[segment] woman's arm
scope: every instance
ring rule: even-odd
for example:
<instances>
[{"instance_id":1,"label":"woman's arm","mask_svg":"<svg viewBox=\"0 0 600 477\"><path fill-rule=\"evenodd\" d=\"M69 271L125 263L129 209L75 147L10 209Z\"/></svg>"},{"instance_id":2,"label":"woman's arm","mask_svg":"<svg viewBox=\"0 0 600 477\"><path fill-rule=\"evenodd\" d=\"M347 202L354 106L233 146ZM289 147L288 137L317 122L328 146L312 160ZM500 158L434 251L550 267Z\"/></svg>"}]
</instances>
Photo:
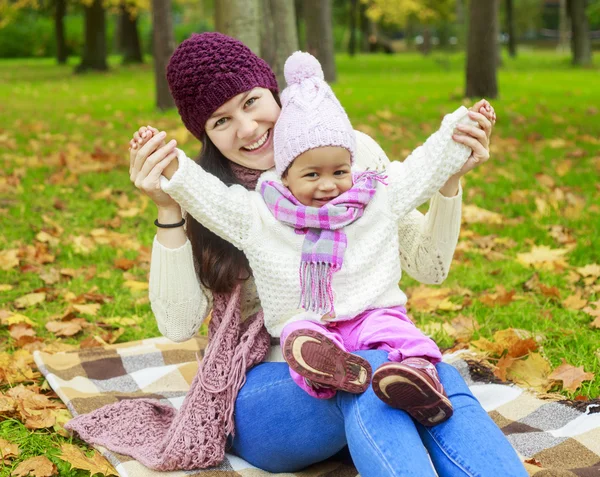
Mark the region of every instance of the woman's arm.
<instances>
[{"instance_id":1,"label":"woman's arm","mask_svg":"<svg viewBox=\"0 0 600 477\"><path fill-rule=\"evenodd\" d=\"M445 197L440 193L436 193L431 200L428 212L424 216L417 209L400 219L398 228L401 265L404 272L420 282L427 284L440 284L446 279L457 243L460 230L461 218L462 192L459 185L458 194L453 197Z\"/></svg>"},{"instance_id":2,"label":"woman's arm","mask_svg":"<svg viewBox=\"0 0 600 477\"><path fill-rule=\"evenodd\" d=\"M178 342L192 338L196 333L212 307L212 293L204 288L200 283L195 272L191 244L187 239L182 246L175 248L168 248L162 245L156 236L153 244L149 283L149 298L160 332L169 339Z\"/></svg>"},{"instance_id":3,"label":"woman's arm","mask_svg":"<svg viewBox=\"0 0 600 477\"><path fill-rule=\"evenodd\" d=\"M220 179L205 171L182 151L177 149L178 168L170 180L163 176L160 180L161 189L178 202L184 210L210 230L241 250L250 236L252 228L258 218L258 212L254 207L251 198L251 193L240 185L226 186Z\"/></svg>"}]
</instances>

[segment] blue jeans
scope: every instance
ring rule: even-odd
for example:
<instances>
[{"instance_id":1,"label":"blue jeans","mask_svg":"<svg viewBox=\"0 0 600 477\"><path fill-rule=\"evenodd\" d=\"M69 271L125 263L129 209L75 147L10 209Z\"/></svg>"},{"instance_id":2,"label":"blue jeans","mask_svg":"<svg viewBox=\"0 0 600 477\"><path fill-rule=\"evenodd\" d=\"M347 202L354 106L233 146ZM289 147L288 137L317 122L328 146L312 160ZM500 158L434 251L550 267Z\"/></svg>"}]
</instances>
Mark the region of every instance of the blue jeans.
<instances>
[{"instance_id":1,"label":"blue jeans","mask_svg":"<svg viewBox=\"0 0 600 477\"><path fill-rule=\"evenodd\" d=\"M512 447L472 394L456 369L444 363L437 365L438 372L454 408L454 414L451 419L434 427L426 428L416 423L403 411L391 408L377 398L371 388L359 396L341 392L331 399L323 400L311 397L293 382L286 363L263 363L247 372L247 380L236 401L236 434L232 444L232 452L258 468L275 473L294 472L331 457L347 445L361 477L411 476L418 477L435 476L427 451L439 476L524 477L528 475ZM379 349L355 352L369 361L374 370L387 360L387 353Z\"/></svg>"}]
</instances>

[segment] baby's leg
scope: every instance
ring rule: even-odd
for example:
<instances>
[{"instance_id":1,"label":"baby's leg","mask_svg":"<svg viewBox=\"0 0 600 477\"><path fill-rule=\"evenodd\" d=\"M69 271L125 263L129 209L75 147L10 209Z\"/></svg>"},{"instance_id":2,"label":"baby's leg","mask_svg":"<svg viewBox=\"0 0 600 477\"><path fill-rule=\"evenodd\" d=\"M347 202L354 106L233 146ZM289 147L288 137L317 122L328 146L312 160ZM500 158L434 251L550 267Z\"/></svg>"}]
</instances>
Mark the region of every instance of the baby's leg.
<instances>
[{"instance_id":1,"label":"baby's leg","mask_svg":"<svg viewBox=\"0 0 600 477\"><path fill-rule=\"evenodd\" d=\"M435 343L414 326L401 307L387 309L371 310L360 317L360 325L354 330L353 337L358 349L382 349L387 351L390 362L384 364L374 371L372 385L376 395L383 401L393 407L404 410L420 423L426 426L431 426L445 421L452 415L453 409L440 381L434 364L441 360L441 353Z\"/></svg>"},{"instance_id":2,"label":"baby's leg","mask_svg":"<svg viewBox=\"0 0 600 477\"><path fill-rule=\"evenodd\" d=\"M300 320L287 325L282 332L281 339L283 355L290 368L290 373L294 381L307 392L316 397L326 399L333 397L338 389L352 393L362 393L370 384L371 370L369 363L359 356L348 353L335 327L306 320Z\"/></svg>"}]
</instances>

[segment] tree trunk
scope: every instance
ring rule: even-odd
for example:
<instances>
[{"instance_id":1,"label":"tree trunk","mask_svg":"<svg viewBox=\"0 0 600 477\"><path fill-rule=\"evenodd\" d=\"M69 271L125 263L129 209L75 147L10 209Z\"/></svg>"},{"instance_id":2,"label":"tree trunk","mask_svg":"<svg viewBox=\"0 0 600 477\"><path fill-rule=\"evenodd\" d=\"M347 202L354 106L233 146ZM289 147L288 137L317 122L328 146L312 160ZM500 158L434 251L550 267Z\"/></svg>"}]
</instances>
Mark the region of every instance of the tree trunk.
<instances>
[{"instance_id":1,"label":"tree trunk","mask_svg":"<svg viewBox=\"0 0 600 477\"><path fill-rule=\"evenodd\" d=\"M423 41L420 49L423 55L430 55L432 48L432 40L431 25L424 25L422 33Z\"/></svg>"},{"instance_id":2,"label":"tree trunk","mask_svg":"<svg viewBox=\"0 0 600 477\"><path fill-rule=\"evenodd\" d=\"M559 7L559 38L557 47L557 51L561 53L565 53L570 50L570 45L569 38L571 29L569 15L567 9L567 0L560 0Z\"/></svg>"},{"instance_id":3,"label":"tree trunk","mask_svg":"<svg viewBox=\"0 0 600 477\"><path fill-rule=\"evenodd\" d=\"M153 43L153 48L156 94L156 103L158 108L162 110L166 110L174 107L174 102L170 93L166 77L166 67L175 47L173 28L171 4L171 0L152 0Z\"/></svg>"},{"instance_id":4,"label":"tree trunk","mask_svg":"<svg viewBox=\"0 0 600 477\"><path fill-rule=\"evenodd\" d=\"M513 0L506 0L505 7L506 5L506 24L507 32L509 37L508 42L508 48L509 54L512 58L516 57L517 51L517 46L515 32L514 11L513 4Z\"/></svg>"},{"instance_id":5,"label":"tree trunk","mask_svg":"<svg viewBox=\"0 0 600 477\"><path fill-rule=\"evenodd\" d=\"M299 49L304 51L306 49L305 44L305 32L302 31L302 21L304 17L303 14L303 0L294 0L295 19L296 25L296 32L298 40Z\"/></svg>"},{"instance_id":6,"label":"tree trunk","mask_svg":"<svg viewBox=\"0 0 600 477\"><path fill-rule=\"evenodd\" d=\"M348 52L350 56L355 56L356 52L357 40L356 36L357 22L358 9L357 8L358 4L358 0L350 0L350 10L349 15L350 17L349 22L350 34L348 46Z\"/></svg>"},{"instance_id":7,"label":"tree trunk","mask_svg":"<svg viewBox=\"0 0 600 477\"><path fill-rule=\"evenodd\" d=\"M368 5L360 0L359 11L360 27L361 35L361 39L360 48L362 52L370 52L370 46L369 39L371 27L371 21L366 14L367 9Z\"/></svg>"},{"instance_id":8,"label":"tree trunk","mask_svg":"<svg viewBox=\"0 0 600 477\"><path fill-rule=\"evenodd\" d=\"M85 34L83 52L81 62L76 69L77 74L91 69L99 71L104 71L108 70L106 59L106 27L105 10L102 4L102 0L94 0L92 4L84 7L85 17Z\"/></svg>"},{"instance_id":9,"label":"tree trunk","mask_svg":"<svg viewBox=\"0 0 600 477\"><path fill-rule=\"evenodd\" d=\"M65 64L68 58L68 54L66 44L64 24L64 17L66 13L66 0L56 0L55 5L55 16L54 14L55 26L56 50L58 64Z\"/></svg>"},{"instance_id":10,"label":"tree trunk","mask_svg":"<svg viewBox=\"0 0 600 477\"><path fill-rule=\"evenodd\" d=\"M591 65L592 61L591 39L588 20L585 12L586 6L586 0L568 0L569 11L571 20L572 34L572 52L573 56L572 61L574 65L586 66Z\"/></svg>"},{"instance_id":11,"label":"tree trunk","mask_svg":"<svg viewBox=\"0 0 600 477\"><path fill-rule=\"evenodd\" d=\"M276 75L278 84L281 89L285 88L286 84L284 74L284 65L287 58L294 52L298 50L298 42L295 15L295 8L293 3L289 1L273 0L261 0L260 18L262 19L261 38L261 47L262 57L271 67Z\"/></svg>"},{"instance_id":12,"label":"tree trunk","mask_svg":"<svg viewBox=\"0 0 600 477\"><path fill-rule=\"evenodd\" d=\"M496 73L498 57L497 38L496 34L497 28L497 0L479 0L470 2L469 11L469 26L467 46L466 97L480 97L495 98L498 94Z\"/></svg>"},{"instance_id":13,"label":"tree trunk","mask_svg":"<svg viewBox=\"0 0 600 477\"><path fill-rule=\"evenodd\" d=\"M143 57L141 49L140 39L137 24L138 16L132 17L126 6L125 2L120 3L119 26L120 33L119 42L119 49L123 56L122 61L123 64L139 63L143 63Z\"/></svg>"},{"instance_id":14,"label":"tree trunk","mask_svg":"<svg viewBox=\"0 0 600 477\"><path fill-rule=\"evenodd\" d=\"M260 55L259 3L259 0L215 0L215 29L220 32L235 38L241 41L252 50L255 54Z\"/></svg>"},{"instance_id":15,"label":"tree trunk","mask_svg":"<svg viewBox=\"0 0 600 477\"><path fill-rule=\"evenodd\" d=\"M333 82L336 80L336 71L334 53L334 48L332 24L332 7L331 0L305 0L304 5L304 14L306 30L306 39L307 51L317 58L321 64L326 81Z\"/></svg>"}]
</instances>

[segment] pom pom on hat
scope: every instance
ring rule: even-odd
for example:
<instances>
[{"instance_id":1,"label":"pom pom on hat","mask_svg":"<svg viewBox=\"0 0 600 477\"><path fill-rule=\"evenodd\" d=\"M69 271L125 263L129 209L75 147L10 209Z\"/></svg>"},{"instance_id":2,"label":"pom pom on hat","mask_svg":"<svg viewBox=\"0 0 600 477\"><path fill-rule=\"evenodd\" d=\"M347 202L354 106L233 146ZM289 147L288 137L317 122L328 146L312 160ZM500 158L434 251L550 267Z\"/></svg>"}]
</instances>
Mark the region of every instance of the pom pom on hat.
<instances>
[{"instance_id":1,"label":"pom pom on hat","mask_svg":"<svg viewBox=\"0 0 600 477\"><path fill-rule=\"evenodd\" d=\"M284 67L284 75L288 85L297 84L307 79L315 77L321 80L324 80L324 74L321 66L318 60L310 54L305 52L297 51L290 56L286 61Z\"/></svg>"}]
</instances>

